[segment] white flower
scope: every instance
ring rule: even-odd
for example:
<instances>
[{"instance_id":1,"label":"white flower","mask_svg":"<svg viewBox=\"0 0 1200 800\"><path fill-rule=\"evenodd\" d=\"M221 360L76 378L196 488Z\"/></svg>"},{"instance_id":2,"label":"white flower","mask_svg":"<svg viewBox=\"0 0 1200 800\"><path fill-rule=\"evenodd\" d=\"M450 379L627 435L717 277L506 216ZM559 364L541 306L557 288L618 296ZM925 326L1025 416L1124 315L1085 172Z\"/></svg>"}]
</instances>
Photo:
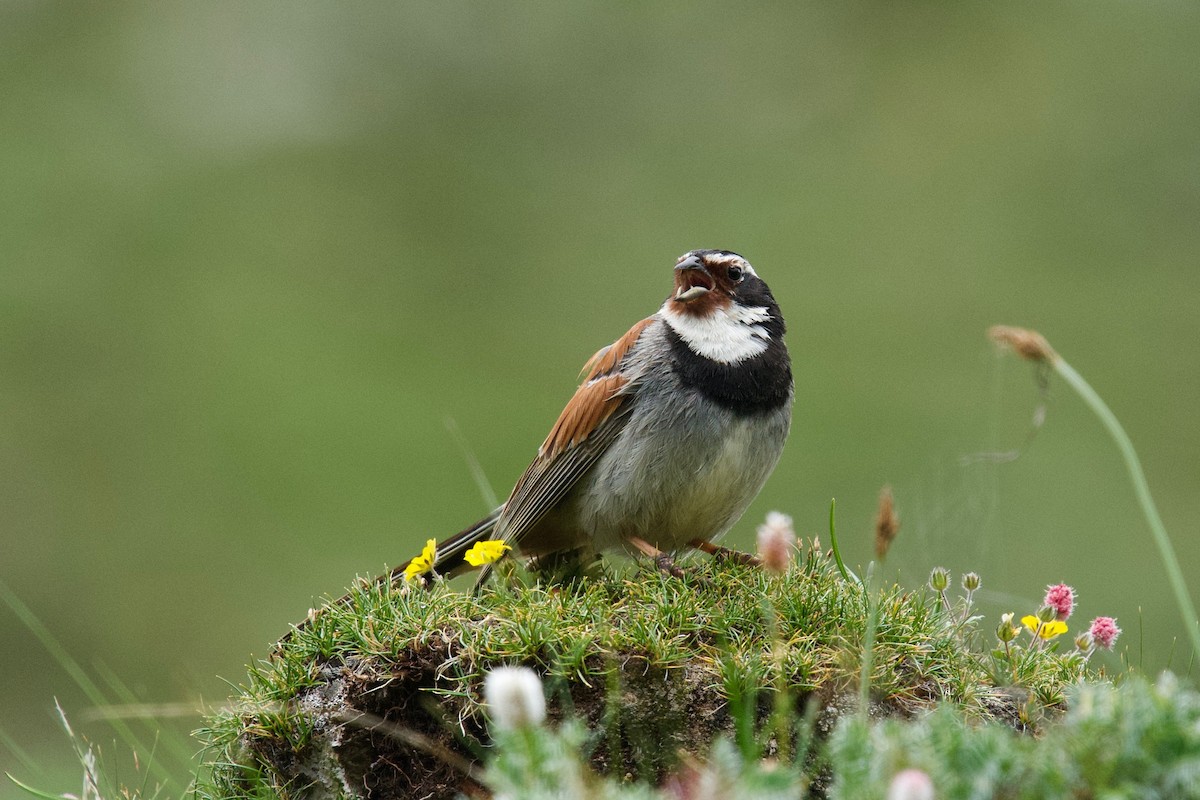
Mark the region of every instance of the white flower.
<instances>
[{"instance_id":1,"label":"white flower","mask_svg":"<svg viewBox=\"0 0 1200 800\"><path fill-rule=\"evenodd\" d=\"M546 706L541 681L534 671L525 667L497 667L487 674L484 684L484 697L492 720L497 729L512 730L540 724L545 718Z\"/></svg>"}]
</instances>

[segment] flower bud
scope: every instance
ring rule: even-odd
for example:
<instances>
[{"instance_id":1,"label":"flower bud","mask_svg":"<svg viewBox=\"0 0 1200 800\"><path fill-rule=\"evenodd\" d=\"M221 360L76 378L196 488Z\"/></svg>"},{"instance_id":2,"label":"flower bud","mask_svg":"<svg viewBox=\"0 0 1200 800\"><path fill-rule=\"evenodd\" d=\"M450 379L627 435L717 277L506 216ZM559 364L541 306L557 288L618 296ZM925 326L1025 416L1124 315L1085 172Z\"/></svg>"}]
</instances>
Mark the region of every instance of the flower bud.
<instances>
[{"instance_id":1,"label":"flower bud","mask_svg":"<svg viewBox=\"0 0 1200 800\"><path fill-rule=\"evenodd\" d=\"M1044 623L1048 623L1057 620L1057 612L1053 607L1046 605L1039 609L1037 613L1037 619Z\"/></svg>"},{"instance_id":2,"label":"flower bud","mask_svg":"<svg viewBox=\"0 0 1200 800\"><path fill-rule=\"evenodd\" d=\"M1000 624L997 629L997 636L1000 641L1004 643L1010 642L1016 639L1019 633L1019 629L1013 624L1014 613L1010 612L1002 615Z\"/></svg>"},{"instance_id":3,"label":"flower bud","mask_svg":"<svg viewBox=\"0 0 1200 800\"><path fill-rule=\"evenodd\" d=\"M929 579L929 585L934 591L939 592L945 591L949 585L950 573L946 568L940 567L936 567L931 572Z\"/></svg>"}]
</instances>

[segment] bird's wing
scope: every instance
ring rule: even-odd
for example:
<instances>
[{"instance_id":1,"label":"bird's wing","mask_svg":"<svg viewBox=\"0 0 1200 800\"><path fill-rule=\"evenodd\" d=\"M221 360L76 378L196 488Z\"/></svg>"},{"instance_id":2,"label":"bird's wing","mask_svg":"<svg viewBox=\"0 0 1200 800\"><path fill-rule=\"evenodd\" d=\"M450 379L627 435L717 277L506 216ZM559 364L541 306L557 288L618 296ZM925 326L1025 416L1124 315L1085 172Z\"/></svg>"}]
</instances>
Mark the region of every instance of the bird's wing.
<instances>
[{"instance_id":1,"label":"bird's wing","mask_svg":"<svg viewBox=\"0 0 1200 800\"><path fill-rule=\"evenodd\" d=\"M630 409L629 396L625 391L630 379L623 370L627 358L634 345L655 318L648 318L639 322L612 344L596 353L584 367L584 380L566 406L540 448L537 456L516 484L498 523L497 534L506 541L519 543L522 536L553 508L599 458L624 427Z\"/></svg>"}]
</instances>

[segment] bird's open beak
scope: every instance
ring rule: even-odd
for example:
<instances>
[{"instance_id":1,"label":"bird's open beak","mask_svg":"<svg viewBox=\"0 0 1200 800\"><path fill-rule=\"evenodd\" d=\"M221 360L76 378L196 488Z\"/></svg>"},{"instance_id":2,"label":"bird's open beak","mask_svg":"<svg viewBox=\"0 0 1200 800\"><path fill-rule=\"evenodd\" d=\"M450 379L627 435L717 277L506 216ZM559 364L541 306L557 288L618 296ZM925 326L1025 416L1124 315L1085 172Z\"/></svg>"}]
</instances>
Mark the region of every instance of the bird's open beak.
<instances>
[{"instance_id":1,"label":"bird's open beak","mask_svg":"<svg viewBox=\"0 0 1200 800\"><path fill-rule=\"evenodd\" d=\"M713 279L701 260L696 256L689 256L675 265L677 290L674 297L676 301L686 303L707 294L714 287Z\"/></svg>"}]
</instances>

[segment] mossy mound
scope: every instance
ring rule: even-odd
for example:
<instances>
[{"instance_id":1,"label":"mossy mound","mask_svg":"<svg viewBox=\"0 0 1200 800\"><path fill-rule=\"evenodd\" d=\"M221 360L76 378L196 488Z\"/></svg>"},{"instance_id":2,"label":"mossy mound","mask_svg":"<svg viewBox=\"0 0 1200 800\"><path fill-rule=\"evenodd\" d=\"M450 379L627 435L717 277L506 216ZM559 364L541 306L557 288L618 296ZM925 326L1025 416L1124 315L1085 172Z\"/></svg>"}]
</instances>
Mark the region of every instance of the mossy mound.
<instances>
[{"instance_id":1,"label":"mossy mound","mask_svg":"<svg viewBox=\"0 0 1200 800\"><path fill-rule=\"evenodd\" d=\"M452 797L475 786L465 774L485 753L489 743L480 696L483 675L495 665L524 664L544 675L551 717L580 716L594 732L589 757L596 769L633 779L657 782L685 754L703 756L716 736L759 727L781 696L803 710L816 697L819 733L856 702L869 607L863 586L842 576L826 555L813 546L782 576L720 560L692 561L682 581L639 566L623 576L603 576L565 586L542 586L523 575L508 575L477 594L439 583L428 591L375 585L360 586L343 602L332 604L281 644L269 660L253 665L243 695L213 721L208 735L216 749L210 790L214 797L260 796ZM877 594L878 620L871 676L872 715L905 717L945 699L979 718L1017 719L1011 694L993 685L983 659L965 644L970 628L927 592L906 592L892 585ZM1046 652L1040 692L1053 700L1080 669L1066 657ZM779 743L762 738L767 751Z\"/></svg>"}]
</instances>

